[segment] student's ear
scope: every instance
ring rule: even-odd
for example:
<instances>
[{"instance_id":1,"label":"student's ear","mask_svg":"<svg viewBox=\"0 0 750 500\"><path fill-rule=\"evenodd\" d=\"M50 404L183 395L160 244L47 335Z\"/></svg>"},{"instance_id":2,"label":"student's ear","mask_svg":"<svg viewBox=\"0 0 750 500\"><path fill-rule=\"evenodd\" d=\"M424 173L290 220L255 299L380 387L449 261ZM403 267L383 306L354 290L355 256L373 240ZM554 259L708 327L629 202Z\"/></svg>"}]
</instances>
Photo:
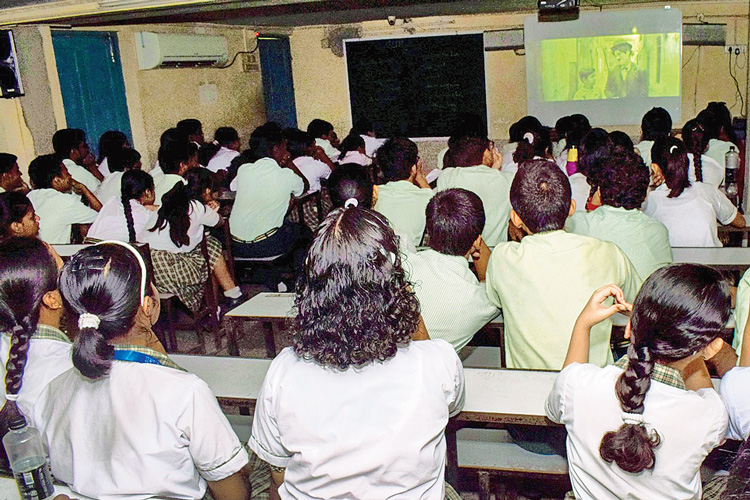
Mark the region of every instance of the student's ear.
<instances>
[{"instance_id":1,"label":"student's ear","mask_svg":"<svg viewBox=\"0 0 750 500\"><path fill-rule=\"evenodd\" d=\"M379 189L378 185L374 184L373 187L372 202L372 206L374 207L377 201L378 197Z\"/></svg>"},{"instance_id":2,"label":"student's ear","mask_svg":"<svg viewBox=\"0 0 750 500\"><path fill-rule=\"evenodd\" d=\"M569 217L573 216L575 214L576 208L576 202L575 200L571 198L571 202L569 211L568 216Z\"/></svg>"},{"instance_id":3,"label":"student's ear","mask_svg":"<svg viewBox=\"0 0 750 500\"><path fill-rule=\"evenodd\" d=\"M723 338L717 337L704 348L702 355L703 359L706 360L713 358L722 348L724 344Z\"/></svg>"},{"instance_id":4,"label":"student's ear","mask_svg":"<svg viewBox=\"0 0 750 500\"><path fill-rule=\"evenodd\" d=\"M58 290L54 290L52 291L46 292L43 296L42 300L45 307L51 310L57 310L63 307L63 304L61 296Z\"/></svg>"},{"instance_id":5,"label":"student's ear","mask_svg":"<svg viewBox=\"0 0 750 500\"><path fill-rule=\"evenodd\" d=\"M182 176L188 170L189 166L188 164L184 162L180 162L180 167L178 173L178 174Z\"/></svg>"},{"instance_id":6,"label":"student's ear","mask_svg":"<svg viewBox=\"0 0 750 500\"><path fill-rule=\"evenodd\" d=\"M520 228L524 227L524 224L521 218L513 208L510 213L510 219L513 223L516 226Z\"/></svg>"}]
</instances>

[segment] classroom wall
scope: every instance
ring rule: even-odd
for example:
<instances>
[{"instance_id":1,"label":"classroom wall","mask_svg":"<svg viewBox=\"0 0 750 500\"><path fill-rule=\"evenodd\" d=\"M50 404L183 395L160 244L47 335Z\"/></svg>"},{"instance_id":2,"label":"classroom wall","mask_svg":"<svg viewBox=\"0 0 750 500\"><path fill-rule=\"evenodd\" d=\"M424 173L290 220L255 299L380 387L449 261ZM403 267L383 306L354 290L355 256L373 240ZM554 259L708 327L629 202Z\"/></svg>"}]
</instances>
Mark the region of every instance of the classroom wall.
<instances>
[{"instance_id":1,"label":"classroom wall","mask_svg":"<svg viewBox=\"0 0 750 500\"><path fill-rule=\"evenodd\" d=\"M323 118L333 123L341 137L351 128L345 61L320 44L329 26L297 27L290 37L299 124L305 126L312 118ZM686 46L683 50L683 110L681 124L692 117L710 101L726 101L734 115L744 115L739 99L735 100L735 85L728 72L728 58L722 47L704 47ZM489 127L490 137L498 139L507 138L508 127L527 113L525 56L509 51L485 52L488 95ZM393 28L385 20L360 23L364 38L429 34L475 32L522 27L524 18L533 12L494 14L417 18L404 25L400 19ZM708 23L727 23L727 44L747 44L748 2L737 0L713 1L705 0L698 2L671 2L671 6L682 9L684 22L697 22L698 15ZM746 102L747 86L747 54L739 57L739 67L735 70L739 87ZM617 8L650 8L663 7L664 3L655 2ZM640 134L639 126L616 127L636 137Z\"/></svg>"},{"instance_id":2,"label":"classroom wall","mask_svg":"<svg viewBox=\"0 0 750 500\"><path fill-rule=\"evenodd\" d=\"M244 144L254 128L266 121L260 71L245 73L239 60L229 69L198 68L138 70L134 32L141 31L218 34L227 37L231 57L237 52L245 49L243 28L233 27L184 25L146 25L134 26L102 27L94 30L117 32L134 146L144 157L144 165L152 165L156 158L160 134L181 119L191 117L203 121L206 140L212 140L215 129L220 126L232 126L237 129ZM14 28L19 45L19 56L26 96L19 99L0 100L0 151L8 151L18 155L23 170L35 155L51 152L51 133L66 126L50 31L46 25ZM202 85L216 86L216 102L205 102L199 98ZM90 137L88 142L95 144L99 138Z\"/></svg>"}]
</instances>

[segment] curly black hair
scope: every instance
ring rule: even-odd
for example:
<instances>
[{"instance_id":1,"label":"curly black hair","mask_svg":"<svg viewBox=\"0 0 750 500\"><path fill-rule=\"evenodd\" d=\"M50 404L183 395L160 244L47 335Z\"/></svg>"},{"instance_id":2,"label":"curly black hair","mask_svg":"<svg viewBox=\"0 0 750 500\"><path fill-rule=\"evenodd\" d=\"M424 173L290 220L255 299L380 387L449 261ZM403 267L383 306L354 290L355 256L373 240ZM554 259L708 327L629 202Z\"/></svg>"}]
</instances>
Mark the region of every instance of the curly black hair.
<instances>
[{"instance_id":1,"label":"curly black hair","mask_svg":"<svg viewBox=\"0 0 750 500\"><path fill-rule=\"evenodd\" d=\"M350 207L333 210L317 230L297 285L295 303L297 312L294 336L294 350L299 357L312 360L325 367L344 370L351 366L361 366L373 361L384 361L394 356L399 347L407 346L419 323L419 302L409 286L401 261L396 236L382 215L363 208Z\"/></svg>"},{"instance_id":2,"label":"curly black hair","mask_svg":"<svg viewBox=\"0 0 750 500\"><path fill-rule=\"evenodd\" d=\"M650 170L645 164L640 155L631 150L613 151L599 163L600 167L599 175L601 200L603 204L615 207L622 207L629 210L640 208L646 197L650 178Z\"/></svg>"}]
</instances>

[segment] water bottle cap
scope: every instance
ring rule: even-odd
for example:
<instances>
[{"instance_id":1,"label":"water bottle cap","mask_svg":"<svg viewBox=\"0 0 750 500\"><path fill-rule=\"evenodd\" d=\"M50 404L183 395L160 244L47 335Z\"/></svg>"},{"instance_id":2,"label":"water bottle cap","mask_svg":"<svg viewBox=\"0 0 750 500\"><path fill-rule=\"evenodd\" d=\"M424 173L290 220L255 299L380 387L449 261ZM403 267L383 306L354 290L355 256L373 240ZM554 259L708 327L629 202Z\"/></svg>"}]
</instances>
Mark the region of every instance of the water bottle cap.
<instances>
[{"instance_id":1,"label":"water bottle cap","mask_svg":"<svg viewBox=\"0 0 750 500\"><path fill-rule=\"evenodd\" d=\"M26 426L27 424L25 419L22 415L18 415L17 418L13 419L9 424L9 429L11 430L15 430L20 429Z\"/></svg>"}]
</instances>

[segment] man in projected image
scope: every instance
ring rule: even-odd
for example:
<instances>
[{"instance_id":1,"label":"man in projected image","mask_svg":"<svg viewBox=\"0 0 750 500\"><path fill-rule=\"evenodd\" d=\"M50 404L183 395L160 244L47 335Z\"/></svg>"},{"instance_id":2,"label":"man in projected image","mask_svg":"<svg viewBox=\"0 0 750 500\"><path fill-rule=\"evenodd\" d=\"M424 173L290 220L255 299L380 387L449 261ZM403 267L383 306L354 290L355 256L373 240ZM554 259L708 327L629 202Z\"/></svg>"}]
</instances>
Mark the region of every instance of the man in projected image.
<instances>
[{"instance_id":1,"label":"man in projected image","mask_svg":"<svg viewBox=\"0 0 750 500\"><path fill-rule=\"evenodd\" d=\"M611 48L614 64L610 66L605 93L607 98L636 97L647 96L647 87L648 81L646 72L639 67L634 60L634 56L633 47L631 43L622 40L615 43Z\"/></svg>"}]
</instances>

